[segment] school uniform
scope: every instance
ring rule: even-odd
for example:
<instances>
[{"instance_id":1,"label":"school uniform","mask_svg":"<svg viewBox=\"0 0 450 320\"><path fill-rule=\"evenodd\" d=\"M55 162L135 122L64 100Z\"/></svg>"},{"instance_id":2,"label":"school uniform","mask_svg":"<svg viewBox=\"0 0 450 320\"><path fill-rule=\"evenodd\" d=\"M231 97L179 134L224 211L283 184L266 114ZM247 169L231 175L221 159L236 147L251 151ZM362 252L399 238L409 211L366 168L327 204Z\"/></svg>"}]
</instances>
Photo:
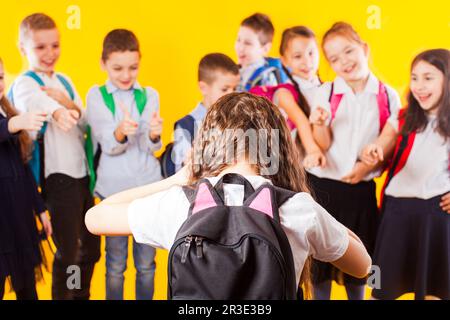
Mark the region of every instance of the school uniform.
<instances>
[{"instance_id":1,"label":"school uniform","mask_svg":"<svg viewBox=\"0 0 450 320\"><path fill-rule=\"evenodd\" d=\"M35 217L46 210L44 203L40 196L28 165L23 163L17 134L11 134L8 129L8 120L0 105L0 201L1 205L0 214L0 301L3 297L5 281L9 279L18 299L38 299L34 283L42 277L41 264L45 265L45 258L40 246L40 240Z\"/></svg>"},{"instance_id":2,"label":"school uniform","mask_svg":"<svg viewBox=\"0 0 450 320\"><path fill-rule=\"evenodd\" d=\"M416 299L424 299L426 295L432 295L446 300L450 299L450 242L450 215L439 206L442 196L450 192L450 175L449 171L450 141L441 136L436 130L437 124L437 116L429 116L426 128L421 132L417 132L409 155L403 168L393 176L385 190L383 215L378 234L373 263L379 266L381 274L381 288L372 290L372 295L378 299L394 299L405 293L414 292ZM398 130L398 120L393 118L390 122L394 128Z\"/></svg>"},{"instance_id":3,"label":"school uniform","mask_svg":"<svg viewBox=\"0 0 450 320\"><path fill-rule=\"evenodd\" d=\"M45 190L44 199L50 212L53 231L53 239L57 249L53 265L52 292L53 299L89 299L90 282L95 264L100 257L100 238L89 233L84 223L84 216L88 209L94 205L93 198L89 191L89 179L84 148L84 137L86 121L85 113L83 109L78 124L65 133L55 123L52 114L56 110L64 107L48 96L34 79L25 75L20 75L14 83L13 98L15 107L21 112L32 111L44 111L48 113L48 123L44 138L44 172L45 180L42 184ZM79 265L81 269L81 289L71 290L67 288L67 268L71 265ZM66 92L66 89L54 72L50 77L46 73L36 72L46 86ZM82 109L82 101L71 80L67 76L63 76L74 90L74 103ZM36 133L31 134L35 137Z\"/></svg>"},{"instance_id":4,"label":"school uniform","mask_svg":"<svg viewBox=\"0 0 450 320\"><path fill-rule=\"evenodd\" d=\"M200 102L196 107L196 108L189 113L190 121L194 121L194 136L191 136L191 133L186 130L182 127L181 123L178 122L175 124L173 154L175 166L175 170L179 171L182 167L187 155L192 147L192 142L206 115L207 110L205 106Z\"/></svg>"},{"instance_id":5,"label":"school uniform","mask_svg":"<svg viewBox=\"0 0 450 320\"><path fill-rule=\"evenodd\" d=\"M320 79L316 76L313 80L309 81L297 76L293 75L287 82L294 85L296 84L300 92L306 100L310 108L312 107L317 89L320 87L321 83ZM301 158L303 159L306 153L302 144L299 136L298 131L293 121L289 119L287 114L281 107L279 110L285 118L287 122L288 127L291 132L291 136L300 152ZM273 100L273 104L278 105L279 103L279 98L277 94L278 90L274 95ZM294 98L298 99L297 95L295 95Z\"/></svg>"},{"instance_id":6,"label":"school uniform","mask_svg":"<svg viewBox=\"0 0 450 320\"><path fill-rule=\"evenodd\" d=\"M331 216L306 193L298 193L289 199L279 208L280 220L282 227L286 234L293 254L296 278L298 284L307 257L311 255L319 260L330 262L338 260L346 252L349 242L349 237L346 228ZM134 201L128 207L128 220L131 231L138 242L169 250L173 245L177 232L188 216L190 204L181 186L174 186L169 189ZM225 204L229 206L242 206L244 197L244 186L234 184L224 184L224 194ZM255 189L266 183L271 181L260 176L245 176ZM207 178L213 186L219 181L220 177Z\"/></svg>"},{"instance_id":7,"label":"school uniform","mask_svg":"<svg viewBox=\"0 0 450 320\"><path fill-rule=\"evenodd\" d=\"M159 112L159 96L156 90L150 87L146 87L146 103L141 114L136 104L134 90L142 90L141 85L137 82L128 90L122 90L116 87L111 81L107 81L106 86L107 93L112 95L116 107L113 114L108 108L104 101L98 86L94 86L89 92L87 98L87 118L91 128L94 141L98 142L101 148L101 153L97 171L97 179L95 189L96 194L102 199L121 191L151 183L162 179L160 166L159 162L153 154L161 148L162 144L161 140L154 142L149 138L150 122L153 112ZM123 300L124 278L123 274L126 269L129 236L113 237L106 236L106 299L111 300ZM149 246L137 243L133 240L133 250L134 264L137 270L136 279L136 300L152 300L154 288L155 256L155 249ZM114 131L125 116L119 106L120 101L127 107L131 118L138 123L138 129L135 135L127 137L124 142L117 141L114 135Z\"/></svg>"},{"instance_id":8,"label":"school uniform","mask_svg":"<svg viewBox=\"0 0 450 320\"><path fill-rule=\"evenodd\" d=\"M338 220L358 235L371 255L374 247L379 216L377 207L376 192L376 186L373 179L381 174L381 171L370 172L360 183L353 185L342 182L342 178L351 172L356 163L363 148L376 139L381 131L379 121L380 113L377 98L379 91L379 80L371 73L366 86L361 93L355 94L342 78L336 77L333 86L334 94L341 94L342 98L333 120L328 119L327 124L332 130L332 144L325 154L328 165L324 168L318 167L307 170L310 184L319 203ZM341 284L350 284L361 285L365 284L365 279L359 279L343 274L331 265L318 262L314 264L314 283L318 284L327 281L334 280ZM331 114L330 98L332 83L327 82L317 89L312 108L322 107ZM389 102L391 114L396 114L400 106L400 100L398 95L390 86L385 85Z\"/></svg>"}]
</instances>

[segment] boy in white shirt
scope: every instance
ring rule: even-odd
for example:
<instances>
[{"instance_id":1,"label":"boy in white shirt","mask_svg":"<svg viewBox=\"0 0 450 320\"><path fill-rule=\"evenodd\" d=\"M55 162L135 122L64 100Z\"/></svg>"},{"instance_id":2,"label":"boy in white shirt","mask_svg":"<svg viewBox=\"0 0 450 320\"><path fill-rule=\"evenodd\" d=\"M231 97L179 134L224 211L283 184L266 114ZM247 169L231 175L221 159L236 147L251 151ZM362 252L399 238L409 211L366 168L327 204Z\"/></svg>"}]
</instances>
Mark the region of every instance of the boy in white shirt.
<instances>
[{"instance_id":1,"label":"boy in white shirt","mask_svg":"<svg viewBox=\"0 0 450 320\"><path fill-rule=\"evenodd\" d=\"M90 283L95 264L100 257L100 238L89 233L83 222L86 211L94 205L93 198L89 190L89 178L84 148L85 116L81 100L71 80L66 76L55 72L55 67L60 55L60 36L54 21L46 15L38 13L25 17L20 26L20 50L28 59L30 70L17 78L12 87L11 96L16 107L20 112L33 111L45 111L48 115L45 132L40 132L44 139L39 151L43 157L40 166L41 170L35 175L40 182L51 217L53 232L53 239L57 249L53 264L52 299L89 299ZM81 289L67 289L68 266L77 265L81 268Z\"/></svg>"}]
</instances>

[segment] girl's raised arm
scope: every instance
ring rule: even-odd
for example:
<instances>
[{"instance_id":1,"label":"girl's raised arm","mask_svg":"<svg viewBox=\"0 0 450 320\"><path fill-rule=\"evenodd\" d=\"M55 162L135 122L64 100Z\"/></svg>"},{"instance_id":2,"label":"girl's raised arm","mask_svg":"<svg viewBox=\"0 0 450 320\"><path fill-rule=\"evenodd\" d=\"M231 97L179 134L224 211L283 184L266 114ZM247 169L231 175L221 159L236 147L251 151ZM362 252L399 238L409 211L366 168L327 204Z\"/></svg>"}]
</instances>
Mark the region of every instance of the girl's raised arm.
<instances>
[{"instance_id":1,"label":"girl's raised arm","mask_svg":"<svg viewBox=\"0 0 450 320\"><path fill-rule=\"evenodd\" d=\"M141 198L166 190L175 185L186 185L188 177L188 169L186 165L174 175L166 179L144 186L135 188L118 193L107 198L97 205L93 207L86 213L85 222L88 230L92 233L98 235L129 235L131 232L128 222L128 218L127 214L129 205L133 200Z\"/></svg>"}]
</instances>

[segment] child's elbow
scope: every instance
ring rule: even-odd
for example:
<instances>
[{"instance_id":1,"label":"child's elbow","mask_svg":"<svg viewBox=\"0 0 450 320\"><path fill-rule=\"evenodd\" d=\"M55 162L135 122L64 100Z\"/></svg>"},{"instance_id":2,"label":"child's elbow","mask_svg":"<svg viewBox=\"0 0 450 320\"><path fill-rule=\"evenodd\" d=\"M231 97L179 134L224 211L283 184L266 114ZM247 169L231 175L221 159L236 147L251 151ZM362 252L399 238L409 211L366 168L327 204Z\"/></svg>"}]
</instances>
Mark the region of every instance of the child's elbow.
<instances>
[{"instance_id":1,"label":"child's elbow","mask_svg":"<svg viewBox=\"0 0 450 320\"><path fill-rule=\"evenodd\" d=\"M90 233L96 235L100 235L100 234L98 226L98 219L99 219L96 207L92 207L92 208L88 210L85 216L85 223L86 227Z\"/></svg>"},{"instance_id":2,"label":"child's elbow","mask_svg":"<svg viewBox=\"0 0 450 320\"><path fill-rule=\"evenodd\" d=\"M372 265L372 260L369 254L366 252L364 258L363 256L362 262L360 268L357 268L360 270L354 270L356 271L354 276L361 279L367 277L367 276L370 272Z\"/></svg>"}]
</instances>

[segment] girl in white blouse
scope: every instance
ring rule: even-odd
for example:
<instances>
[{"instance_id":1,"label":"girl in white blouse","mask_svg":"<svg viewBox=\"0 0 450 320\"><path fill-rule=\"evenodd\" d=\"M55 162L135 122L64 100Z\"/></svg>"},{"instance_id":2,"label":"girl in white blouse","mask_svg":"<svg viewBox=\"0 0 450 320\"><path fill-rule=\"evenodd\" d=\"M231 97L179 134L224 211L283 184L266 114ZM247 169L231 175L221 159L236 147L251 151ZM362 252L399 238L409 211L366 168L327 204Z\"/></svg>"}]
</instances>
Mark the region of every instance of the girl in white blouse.
<instances>
[{"instance_id":1,"label":"girl in white blouse","mask_svg":"<svg viewBox=\"0 0 450 320\"><path fill-rule=\"evenodd\" d=\"M450 122L450 52L444 48L422 52L414 59L411 70L410 91L408 98L408 107L401 110L399 116L390 120L377 140L365 148L361 159L369 164L379 163L390 156L385 156L385 150L391 149L391 145L396 145L384 190L383 209L383 216L378 235L374 258L374 263L380 267L382 283L379 289L373 290L372 297L379 299L394 299L408 292L415 292L415 299L423 299L431 296L450 300L450 245L448 239L450 239Z\"/></svg>"},{"instance_id":2,"label":"girl in white blouse","mask_svg":"<svg viewBox=\"0 0 450 320\"><path fill-rule=\"evenodd\" d=\"M379 176L381 171L360 161L359 157L362 149L379 135L390 114L395 114L400 105L400 100L396 92L376 78L369 68L369 47L348 23L338 22L324 35L322 43L324 54L337 77L333 82L327 82L317 89L310 119L313 125L313 134L316 141L326 155L326 166L307 169L310 174L309 179L319 203L339 221L358 235L362 240L371 255L375 244L379 213L377 207L375 177ZM359 300L364 298L365 286L364 280L358 279L342 274L331 265L317 262L315 266L314 281L315 294L318 299L329 299L332 280L345 285L349 299Z\"/></svg>"}]
</instances>

